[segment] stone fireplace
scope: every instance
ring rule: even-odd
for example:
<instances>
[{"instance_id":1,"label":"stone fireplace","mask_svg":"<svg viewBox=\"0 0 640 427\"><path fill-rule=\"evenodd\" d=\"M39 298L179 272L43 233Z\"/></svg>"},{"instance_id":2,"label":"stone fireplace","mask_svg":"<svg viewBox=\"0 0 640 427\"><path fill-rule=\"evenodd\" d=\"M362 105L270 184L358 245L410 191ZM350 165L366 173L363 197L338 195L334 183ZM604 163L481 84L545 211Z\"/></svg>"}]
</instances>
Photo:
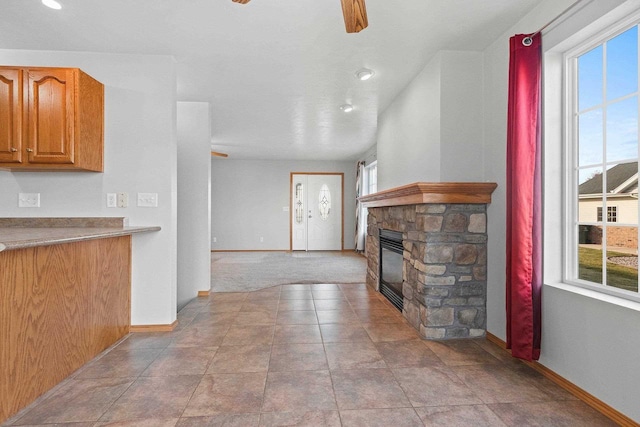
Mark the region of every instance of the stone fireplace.
<instances>
[{"instance_id":1,"label":"stone fireplace","mask_svg":"<svg viewBox=\"0 0 640 427\"><path fill-rule=\"evenodd\" d=\"M381 252L379 235L391 232L402 233L402 283L403 317L427 339L447 339L484 336L486 332L486 274L487 254L486 207L497 184L491 183L417 183L361 197L360 201L368 208L368 228L366 241L367 271L367 284L380 292Z\"/></svg>"}]
</instances>

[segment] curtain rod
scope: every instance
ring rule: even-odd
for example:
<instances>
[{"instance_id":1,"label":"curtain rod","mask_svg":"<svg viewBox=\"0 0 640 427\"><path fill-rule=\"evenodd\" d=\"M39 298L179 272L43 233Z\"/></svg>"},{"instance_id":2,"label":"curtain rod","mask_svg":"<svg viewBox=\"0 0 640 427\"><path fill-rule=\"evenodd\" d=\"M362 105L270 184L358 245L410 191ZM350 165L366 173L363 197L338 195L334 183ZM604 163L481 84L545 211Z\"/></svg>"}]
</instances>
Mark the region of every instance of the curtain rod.
<instances>
[{"instance_id":1,"label":"curtain rod","mask_svg":"<svg viewBox=\"0 0 640 427\"><path fill-rule=\"evenodd\" d=\"M566 14L571 10L579 3L583 0L577 0L558 15L538 30L522 40L523 45L530 46L533 42L532 38L539 34L544 30Z\"/></svg>"}]
</instances>

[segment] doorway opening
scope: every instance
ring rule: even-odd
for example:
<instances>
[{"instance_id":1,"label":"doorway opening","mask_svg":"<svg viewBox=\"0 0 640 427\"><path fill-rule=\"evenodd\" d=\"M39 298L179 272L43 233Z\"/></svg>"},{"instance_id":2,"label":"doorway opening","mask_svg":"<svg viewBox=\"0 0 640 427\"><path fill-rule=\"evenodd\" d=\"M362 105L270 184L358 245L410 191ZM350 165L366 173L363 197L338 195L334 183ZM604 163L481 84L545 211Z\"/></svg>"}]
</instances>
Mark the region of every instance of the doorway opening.
<instances>
[{"instance_id":1,"label":"doorway opening","mask_svg":"<svg viewBox=\"0 0 640 427\"><path fill-rule=\"evenodd\" d=\"M344 173L298 172L291 172L290 177L290 251L317 251L344 250L344 245L344 177Z\"/></svg>"}]
</instances>

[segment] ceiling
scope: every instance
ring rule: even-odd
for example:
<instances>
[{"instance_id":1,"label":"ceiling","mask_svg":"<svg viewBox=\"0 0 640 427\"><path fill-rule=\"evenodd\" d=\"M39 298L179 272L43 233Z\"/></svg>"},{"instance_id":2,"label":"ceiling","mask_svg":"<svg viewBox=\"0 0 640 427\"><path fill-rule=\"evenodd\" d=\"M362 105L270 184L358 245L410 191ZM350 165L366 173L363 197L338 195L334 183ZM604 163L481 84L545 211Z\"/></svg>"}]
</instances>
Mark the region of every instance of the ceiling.
<instances>
[{"instance_id":1,"label":"ceiling","mask_svg":"<svg viewBox=\"0 0 640 427\"><path fill-rule=\"evenodd\" d=\"M42 6L39 0L3 0L0 22L0 48L173 55L177 62L177 88L179 101L207 101L211 103L212 149L229 154L230 158L267 159L354 160L375 143L377 117L438 50L483 50L537 4L540 0L366 0L369 27L360 33L346 34L340 0L253 0L246 6L226 0L61 0L63 10L57 11ZM355 71L364 67L375 70L375 76L366 82L355 79ZM339 107L347 102L355 107L351 113L343 113Z\"/></svg>"}]
</instances>

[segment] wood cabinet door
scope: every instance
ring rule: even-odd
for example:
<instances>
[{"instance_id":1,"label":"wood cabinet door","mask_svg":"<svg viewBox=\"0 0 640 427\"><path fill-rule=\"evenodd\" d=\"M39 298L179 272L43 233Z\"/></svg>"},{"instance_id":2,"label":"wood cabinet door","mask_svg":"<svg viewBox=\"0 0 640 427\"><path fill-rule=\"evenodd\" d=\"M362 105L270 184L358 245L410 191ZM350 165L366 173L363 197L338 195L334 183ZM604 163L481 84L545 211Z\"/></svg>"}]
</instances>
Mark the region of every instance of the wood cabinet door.
<instances>
[{"instance_id":1,"label":"wood cabinet door","mask_svg":"<svg viewBox=\"0 0 640 427\"><path fill-rule=\"evenodd\" d=\"M75 102L75 87L74 70L68 69L28 69L28 140L26 146L29 163L64 164L74 164Z\"/></svg>"},{"instance_id":2,"label":"wood cabinet door","mask_svg":"<svg viewBox=\"0 0 640 427\"><path fill-rule=\"evenodd\" d=\"M23 129L22 125L23 109L23 74L21 69L0 68L0 163L21 163L22 157L22 143Z\"/></svg>"}]
</instances>

